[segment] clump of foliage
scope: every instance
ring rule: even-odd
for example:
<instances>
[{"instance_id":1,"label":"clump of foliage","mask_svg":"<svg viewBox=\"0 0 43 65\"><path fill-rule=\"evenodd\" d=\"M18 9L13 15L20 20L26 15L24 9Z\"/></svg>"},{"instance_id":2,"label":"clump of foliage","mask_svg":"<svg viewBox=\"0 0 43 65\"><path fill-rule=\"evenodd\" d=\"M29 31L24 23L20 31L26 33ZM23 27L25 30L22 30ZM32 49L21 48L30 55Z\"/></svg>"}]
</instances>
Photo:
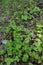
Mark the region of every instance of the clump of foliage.
<instances>
[{"instance_id":1,"label":"clump of foliage","mask_svg":"<svg viewBox=\"0 0 43 65\"><path fill-rule=\"evenodd\" d=\"M29 47L29 41L31 38L31 33L28 29L24 28L21 26L16 26L15 22L13 21L9 23L11 24L7 27L6 32L8 32L8 36L10 32L11 39L10 37L9 40L7 39L8 42L7 43L5 46L7 51L8 56L12 56L12 58L10 58L14 60L12 61L15 61L20 62L18 61L23 60L25 63L28 59L28 55ZM26 54L26 52L27 52L27 53ZM21 58L23 59L20 59Z\"/></svg>"},{"instance_id":2,"label":"clump of foliage","mask_svg":"<svg viewBox=\"0 0 43 65\"><path fill-rule=\"evenodd\" d=\"M8 1L5 0L2 2L3 6L7 6L8 4L9 7L7 11L7 9L5 10L6 14L5 16L10 14L11 13L10 17L11 16L13 17L8 21L10 21L7 27L6 26L4 33L5 31L6 37L5 35L4 40L6 40L6 44L2 44L2 49L0 51L0 56L5 56L3 57L4 59L3 63L5 62L7 65L9 65L13 62L27 62L28 64L29 65L34 65L34 63L38 64L42 64L43 60L43 24L42 24L38 21L35 19L40 16L40 11L42 10L38 9L40 8L36 6L36 2L33 0L18 0L20 1L16 0L18 1L14 0L10 0L12 1L8 0ZM12 7L9 6L10 4L11 6ZM2 65L2 63L0 63L1 65ZM13 15L12 13L13 11Z\"/></svg>"},{"instance_id":3,"label":"clump of foliage","mask_svg":"<svg viewBox=\"0 0 43 65\"><path fill-rule=\"evenodd\" d=\"M37 35L37 37L34 39L34 43L31 42L33 40L31 39L32 35L30 31L31 31L23 27L23 26L16 26L16 23L13 21L12 22L10 21L10 23L8 27L7 26L5 31L7 33L8 36L6 36L7 43L5 44L5 46L3 47L4 50L7 50L3 52L3 51L0 51L1 52L1 54L6 54L4 55L5 57L4 58L6 59L4 61L7 62L7 65L10 65L11 64L11 62L19 62L19 61L22 61L22 62L28 62L28 59L30 59L30 57L36 60L35 61L37 61L39 65L40 63L42 63L43 60L43 52L42 51L43 50L43 44L42 44L43 42L42 41L43 41L43 35L42 35L43 33L42 33L42 30L41 30L43 26L41 24L37 23L36 30L35 30ZM41 57L40 55L42 53ZM39 27L39 25L41 26ZM30 62L29 64L31 64ZM40 29L41 28L41 29ZM41 31L40 30L41 30ZM42 33L42 34L41 34ZM42 36L42 37L41 36Z\"/></svg>"}]
</instances>

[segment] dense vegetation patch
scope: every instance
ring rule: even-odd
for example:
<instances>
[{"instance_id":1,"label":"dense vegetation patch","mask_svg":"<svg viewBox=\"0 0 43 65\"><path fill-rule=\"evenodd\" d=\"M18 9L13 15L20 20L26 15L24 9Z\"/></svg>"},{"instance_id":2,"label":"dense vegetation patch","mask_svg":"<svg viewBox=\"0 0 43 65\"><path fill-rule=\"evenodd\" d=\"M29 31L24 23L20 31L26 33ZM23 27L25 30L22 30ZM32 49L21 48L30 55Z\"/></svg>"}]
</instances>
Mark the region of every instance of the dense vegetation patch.
<instances>
[{"instance_id":1,"label":"dense vegetation patch","mask_svg":"<svg viewBox=\"0 0 43 65\"><path fill-rule=\"evenodd\" d=\"M42 12L40 8L39 8L34 0L16 0L18 1L14 0L6 0L8 1L4 0L5 1L1 0L1 6L5 8L4 9L2 8L4 10L4 14L2 10L1 9L2 13L3 14L0 14L1 15L1 19L0 20L4 22L6 26L6 22L7 22L7 26L4 27L4 30L5 36L0 40L4 40L1 42L0 49L0 65L11 65L13 63L16 65L17 63L22 62L27 63L27 65L43 65L43 21L38 19L40 18L40 15ZM1 27L0 25L0 29L3 28L3 26Z\"/></svg>"}]
</instances>

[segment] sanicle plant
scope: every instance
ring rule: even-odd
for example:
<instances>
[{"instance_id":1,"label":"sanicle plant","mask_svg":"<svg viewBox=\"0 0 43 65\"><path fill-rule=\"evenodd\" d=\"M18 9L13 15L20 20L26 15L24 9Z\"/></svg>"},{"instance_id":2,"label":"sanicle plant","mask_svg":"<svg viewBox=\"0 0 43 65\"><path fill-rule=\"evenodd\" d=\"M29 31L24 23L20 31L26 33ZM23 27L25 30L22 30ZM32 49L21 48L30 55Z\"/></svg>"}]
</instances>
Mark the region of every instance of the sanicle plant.
<instances>
[{"instance_id":1,"label":"sanicle plant","mask_svg":"<svg viewBox=\"0 0 43 65\"><path fill-rule=\"evenodd\" d=\"M7 1L3 0L5 1L1 0L4 1L2 3L4 7L5 5L6 7L4 8L9 8L7 9L9 10L6 9L5 12L6 13L7 11L7 15L11 13L11 17L12 15L11 20L9 16L7 19L10 19L8 25L9 26L6 26L4 31L5 35L3 38L4 41L0 42L2 43L0 47L0 59L1 57L0 61L1 59L0 65L4 65L5 62L5 65L11 65L12 62L16 64L15 65L17 64L15 63L21 62L28 63L28 65L34 65L34 61L36 64L37 65L43 65L43 24L40 23L37 19L38 16L40 16L40 11L41 11L39 7L37 7L36 2L33 1L35 0L16 0L18 1L14 0L11 0L11 3L10 0ZM6 6L7 4L9 7ZM11 6L12 7L9 6L10 4ZM9 9L12 8L14 9ZM13 11L13 15L12 13ZM1 30L1 26L0 28Z\"/></svg>"},{"instance_id":2,"label":"sanicle plant","mask_svg":"<svg viewBox=\"0 0 43 65\"><path fill-rule=\"evenodd\" d=\"M26 53L28 51L29 48L28 47L29 46L29 41L31 39L31 34L30 31L28 29L22 27L22 26L16 26L15 22L14 21L11 22L10 25L8 26L8 28L6 28L6 31L9 31L7 32L8 34L11 33L10 37L11 36L11 39L8 40L7 38L7 42L5 46L6 46L7 54L8 54L8 56L12 56L12 59L14 59L13 61L16 61L19 62L21 59L20 58L21 58L21 56L23 56L23 59L26 59L27 58L28 59L28 53ZM23 60L25 63L27 60ZM27 57L25 58L25 56ZM26 56L25 53L26 53ZM8 29L8 28L10 28ZM22 53L24 53L22 54ZM29 34L30 33L30 34ZM24 54L24 55L23 54Z\"/></svg>"},{"instance_id":3,"label":"sanicle plant","mask_svg":"<svg viewBox=\"0 0 43 65\"><path fill-rule=\"evenodd\" d=\"M34 44L32 46L30 42L31 41L31 36L33 35L31 34L30 30L29 30L23 27L23 26L16 26L16 23L14 21L11 22L10 20L10 23L7 28L7 26L5 31L5 33L7 33L6 37L5 38L7 40L7 42L3 48L4 50L0 51L0 54L2 54L2 55L5 54L4 56L5 56L5 60L4 60L7 63L7 65L10 65L12 62L19 62L19 61L22 61L22 62L28 62L29 57L32 57L33 59L38 60L38 63L41 63L42 60L41 57L37 54L37 52L40 52L41 53L43 48L43 46L41 41L40 38L37 38L36 36ZM39 29L39 27L36 28ZM37 33L38 34L38 32ZM4 51L4 50L6 50ZM38 25L37 25L38 26ZM8 35L8 36L7 36ZM40 36L39 36L40 37ZM41 45L42 45L42 46ZM34 51L33 51L34 50Z\"/></svg>"}]
</instances>

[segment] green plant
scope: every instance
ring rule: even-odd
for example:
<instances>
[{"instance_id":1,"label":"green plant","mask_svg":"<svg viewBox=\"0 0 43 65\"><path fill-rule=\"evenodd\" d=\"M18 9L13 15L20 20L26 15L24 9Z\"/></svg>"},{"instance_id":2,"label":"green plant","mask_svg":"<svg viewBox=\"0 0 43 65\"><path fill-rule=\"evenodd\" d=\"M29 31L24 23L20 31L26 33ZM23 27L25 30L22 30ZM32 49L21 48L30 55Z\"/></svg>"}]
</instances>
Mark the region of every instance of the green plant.
<instances>
[{"instance_id":1,"label":"green plant","mask_svg":"<svg viewBox=\"0 0 43 65\"><path fill-rule=\"evenodd\" d=\"M7 56L12 56L12 58L11 59L13 59L13 61L16 61L19 62L20 60L22 60L23 62L27 62L30 55L32 57L35 59L38 60L38 63L41 62L39 55L36 52L41 52L42 51L42 47L41 47L41 40L38 38L35 39L35 43L33 45L30 45L29 41L30 42L31 39L31 33L30 30L27 29L22 27L22 26L16 26L16 23L14 21L10 22L10 25L8 26L5 31L7 34L12 34L10 35L11 36L11 39L10 39L9 40L7 39L8 42L7 42L7 44L6 44L6 50L7 50L7 53L8 55ZM22 59L20 59L22 55ZM32 52L32 50L35 50ZM12 61L8 63L11 63ZM26 36L24 37L24 36ZM34 47L34 46L36 46ZM35 51L37 51L35 52ZM22 53L24 53L22 54ZM12 55L13 55L13 56ZM5 58L6 59L6 58ZM10 58L9 58L10 59Z\"/></svg>"},{"instance_id":2,"label":"green plant","mask_svg":"<svg viewBox=\"0 0 43 65\"><path fill-rule=\"evenodd\" d=\"M23 62L27 62L28 58L28 54L24 54L22 60Z\"/></svg>"},{"instance_id":3,"label":"green plant","mask_svg":"<svg viewBox=\"0 0 43 65\"><path fill-rule=\"evenodd\" d=\"M29 65L33 65L30 61L28 64Z\"/></svg>"},{"instance_id":4,"label":"green plant","mask_svg":"<svg viewBox=\"0 0 43 65\"><path fill-rule=\"evenodd\" d=\"M19 61L24 62L28 62L28 59L30 59L30 57L34 59L36 64L37 61L37 65L39 64L40 65L41 62L42 64L43 58L43 24L42 24L38 21L35 19L40 15L40 11L41 11L39 7L37 7L36 2L33 0L10 0L12 1L8 0L9 1L3 0L5 1L2 0L2 4L4 9L5 7L4 14L6 15L3 16L2 14L4 13L1 14L2 18L2 21L6 21L7 18L7 21L10 21L8 25L5 29L4 31L6 35L5 34L4 40L7 40L7 43L6 44L2 44L2 48L3 47L0 51L0 55L3 55L4 57L4 63L5 61L7 65L9 65L13 62L21 62ZM33 60L30 60L29 63L29 65L33 65L31 61ZM9 19L9 16L11 16L11 19ZM1 30L1 25L0 28Z\"/></svg>"},{"instance_id":5,"label":"green plant","mask_svg":"<svg viewBox=\"0 0 43 65\"><path fill-rule=\"evenodd\" d=\"M12 37L9 41L7 38L7 44L5 45L6 47L7 53L8 55L6 56L12 56L13 55L12 59L15 59L13 60L18 62L22 59L19 58L23 55L23 56L22 61L25 62L26 62L28 58L28 54L26 52L29 52L26 50L30 49L28 47L29 41L31 37L30 29L29 31L28 29L21 27L23 26L16 26L15 22L14 21L10 22L10 25L6 28L5 32L8 34L11 34ZM24 40L23 35L27 37L25 38ZM25 52L27 54L22 55L24 54L21 54ZM30 33L30 34L29 35L29 33ZM23 50L23 48L24 48L24 49ZM25 56L26 56L26 57L25 58ZM5 57L5 59L6 59L6 58Z\"/></svg>"},{"instance_id":6,"label":"green plant","mask_svg":"<svg viewBox=\"0 0 43 65\"><path fill-rule=\"evenodd\" d=\"M13 59L9 58L5 58L5 61L7 64L8 65L12 64L10 63L13 62Z\"/></svg>"},{"instance_id":7,"label":"green plant","mask_svg":"<svg viewBox=\"0 0 43 65\"><path fill-rule=\"evenodd\" d=\"M4 50L0 50L0 55L3 55L4 54Z\"/></svg>"}]
</instances>

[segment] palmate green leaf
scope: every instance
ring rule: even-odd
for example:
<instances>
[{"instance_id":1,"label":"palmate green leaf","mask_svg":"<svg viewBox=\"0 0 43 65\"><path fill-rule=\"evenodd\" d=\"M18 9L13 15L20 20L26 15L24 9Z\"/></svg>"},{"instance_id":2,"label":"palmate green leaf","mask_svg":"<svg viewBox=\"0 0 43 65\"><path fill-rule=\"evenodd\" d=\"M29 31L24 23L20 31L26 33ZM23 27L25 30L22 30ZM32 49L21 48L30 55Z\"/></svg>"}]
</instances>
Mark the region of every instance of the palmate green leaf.
<instances>
[{"instance_id":1,"label":"palmate green leaf","mask_svg":"<svg viewBox=\"0 0 43 65\"><path fill-rule=\"evenodd\" d=\"M40 10L38 7L35 7L32 11L31 9L31 13L36 13L36 14L41 11Z\"/></svg>"},{"instance_id":2,"label":"palmate green leaf","mask_svg":"<svg viewBox=\"0 0 43 65\"><path fill-rule=\"evenodd\" d=\"M23 26L17 26L16 32L17 31L18 32L23 31L24 27L23 29Z\"/></svg>"},{"instance_id":3,"label":"palmate green leaf","mask_svg":"<svg viewBox=\"0 0 43 65\"><path fill-rule=\"evenodd\" d=\"M33 65L33 63L29 62L28 65Z\"/></svg>"},{"instance_id":4,"label":"palmate green leaf","mask_svg":"<svg viewBox=\"0 0 43 65\"><path fill-rule=\"evenodd\" d=\"M22 51L26 51L25 52L29 51L29 46L24 44L22 48Z\"/></svg>"},{"instance_id":5,"label":"palmate green leaf","mask_svg":"<svg viewBox=\"0 0 43 65\"><path fill-rule=\"evenodd\" d=\"M39 23L38 22L36 26L39 28L42 28L43 26L43 24Z\"/></svg>"},{"instance_id":6,"label":"palmate green leaf","mask_svg":"<svg viewBox=\"0 0 43 65\"><path fill-rule=\"evenodd\" d=\"M27 35L31 35L31 34L30 30L29 30L25 28L24 27L24 31Z\"/></svg>"},{"instance_id":7,"label":"palmate green leaf","mask_svg":"<svg viewBox=\"0 0 43 65\"><path fill-rule=\"evenodd\" d=\"M17 55L14 59L14 61L20 62L18 61L20 60L18 56Z\"/></svg>"},{"instance_id":8,"label":"palmate green leaf","mask_svg":"<svg viewBox=\"0 0 43 65\"><path fill-rule=\"evenodd\" d=\"M40 59L40 56L36 53L33 51L34 52L29 52L29 55L35 59L38 60Z\"/></svg>"},{"instance_id":9,"label":"palmate green leaf","mask_svg":"<svg viewBox=\"0 0 43 65\"><path fill-rule=\"evenodd\" d=\"M9 27L10 26L6 27L4 31L7 33L9 33L11 28Z\"/></svg>"},{"instance_id":10,"label":"palmate green leaf","mask_svg":"<svg viewBox=\"0 0 43 65\"><path fill-rule=\"evenodd\" d=\"M6 61L7 65L10 65L12 61L13 63L14 59L12 58L5 58L5 63Z\"/></svg>"},{"instance_id":11,"label":"palmate green leaf","mask_svg":"<svg viewBox=\"0 0 43 65\"><path fill-rule=\"evenodd\" d=\"M41 46L36 49L40 52L43 50Z\"/></svg>"},{"instance_id":12,"label":"palmate green leaf","mask_svg":"<svg viewBox=\"0 0 43 65\"><path fill-rule=\"evenodd\" d=\"M13 42L10 40L9 40L6 45L6 50L7 48L8 55L12 55L12 46Z\"/></svg>"},{"instance_id":13,"label":"palmate green leaf","mask_svg":"<svg viewBox=\"0 0 43 65\"><path fill-rule=\"evenodd\" d=\"M28 15L22 15L22 17L20 17L24 20L27 20L28 19Z\"/></svg>"},{"instance_id":14,"label":"palmate green leaf","mask_svg":"<svg viewBox=\"0 0 43 65\"><path fill-rule=\"evenodd\" d=\"M15 31L17 27L16 26L15 22L14 21L10 21L10 22L8 26L9 27L6 27L4 31L7 33L9 33L11 29L15 29Z\"/></svg>"},{"instance_id":15,"label":"palmate green leaf","mask_svg":"<svg viewBox=\"0 0 43 65\"><path fill-rule=\"evenodd\" d=\"M41 52L42 51L42 47L40 46L38 47L34 47L34 50L37 51Z\"/></svg>"},{"instance_id":16,"label":"palmate green leaf","mask_svg":"<svg viewBox=\"0 0 43 65\"><path fill-rule=\"evenodd\" d=\"M7 53L8 51L8 55L12 55L12 51L11 47L9 49L8 47Z\"/></svg>"},{"instance_id":17,"label":"palmate green leaf","mask_svg":"<svg viewBox=\"0 0 43 65\"><path fill-rule=\"evenodd\" d=\"M15 49L15 50L19 50L21 48L21 44L16 44Z\"/></svg>"},{"instance_id":18,"label":"palmate green leaf","mask_svg":"<svg viewBox=\"0 0 43 65\"><path fill-rule=\"evenodd\" d=\"M23 62L27 62L28 58L28 54L26 54L28 53L24 54L22 60Z\"/></svg>"},{"instance_id":19,"label":"palmate green leaf","mask_svg":"<svg viewBox=\"0 0 43 65\"><path fill-rule=\"evenodd\" d=\"M7 40L6 48L12 46L13 42L12 44L12 40Z\"/></svg>"},{"instance_id":20,"label":"palmate green leaf","mask_svg":"<svg viewBox=\"0 0 43 65\"><path fill-rule=\"evenodd\" d=\"M41 44L41 40L37 38L36 37L36 41L34 45L37 47L39 47Z\"/></svg>"},{"instance_id":21,"label":"palmate green leaf","mask_svg":"<svg viewBox=\"0 0 43 65\"><path fill-rule=\"evenodd\" d=\"M25 38L24 43L27 43L25 44L29 43L29 38Z\"/></svg>"},{"instance_id":22,"label":"palmate green leaf","mask_svg":"<svg viewBox=\"0 0 43 65\"><path fill-rule=\"evenodd\" d=\"M15 30L13 33L14 40L15 40L18 44L20 40L21 41L22 38L21 33L17 33Z\"/></svg>"},{"instance_id":23,"label":"palmate green leaf","mask_svg":"<svg viewBox=\"0 0 43 65\"><path fill-rule=\"evenodd\" d=\"M13 56L15 62L15 60L16 59L17 62L18 60L15 58L19 57L17 58L20 60L22 53L22 51L20 49L18 50L14 48L13 50L14 58Z\"/></svg>"},{"instance_id":24,"label":"palmate green leaf","mask_svg":"<svg viewBox=\"0 0 43 65\"><path fill-rule=\"evenodd\" d=\"M27 35L24 41L24 43L29 43L31 37L31 33L28 29L24 29L24 30Z\"/></svg>"},{"instance_id":25,"label":"palmate green leaf","mask_svg":"<svg viewBox=\"0 0 43 65\"><path fill-rule=\"evenodd\" d=\"M16 30L17 26L16 28L16 24L14 20L12 21L10 21L9 28L11 28Z\"/></svg>"},{"instance_id":26,"label":"palmate green leaf","mask_svg":"<svg viewBox=\"0 0 43 65\"><path fill-rule=\"evenodd\" d=\"M4 50L0 50L0 55L4 54Z\"/></svg>"},{"instance_id":27,"label":"palmate green leaf","mask_svg":"<svg viewBox=\"0 0 43 65\"><path fill-rule=\"evenodd\" d=\"M36 35L40 38L42 38L42 34L38 34Z\"/></svg>"},{"instance_id":28,"label":"palmate green leaf","mask_svg":"<svg viewBox=\"0 0 43 65\"><path fill-rule=\"evenodd\" d=\"M30 36L28 34L24 41L23 43L24 43L28 44L30 40Z\"/></svg>"},{"instance_id":29,"label":"palmate green leaf","mask_svg":"<svg viewBox=\"0 0 43 65\"><path fill-rule=\"evenodd\" d=\"M37 30L37 33L40 33L38 34L42 33L42 30Z\"/></svg>"}]
</instances>

